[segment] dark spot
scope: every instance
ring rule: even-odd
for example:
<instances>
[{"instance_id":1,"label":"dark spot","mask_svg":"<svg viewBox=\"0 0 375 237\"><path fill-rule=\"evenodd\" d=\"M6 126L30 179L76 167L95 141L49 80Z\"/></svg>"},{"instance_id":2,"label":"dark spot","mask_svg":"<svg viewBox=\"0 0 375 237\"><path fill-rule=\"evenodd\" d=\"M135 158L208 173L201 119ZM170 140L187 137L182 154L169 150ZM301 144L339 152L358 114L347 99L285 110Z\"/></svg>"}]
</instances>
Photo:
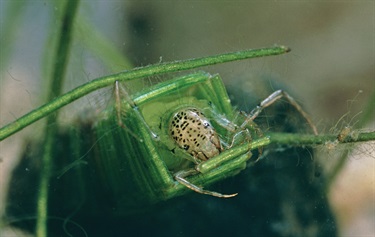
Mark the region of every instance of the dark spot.
<instances>
[{"instance_id":1,"label":"dark spot","mask_svg":"<svg viewBox=\"0 0 375 237\"><path fill-rule=\"evenodd\" d=\"M188 150L189 149L189 145L185 145L184 144L183 149Z\"/></svg>"},{"instance_id":2,"label":"dark spot","mask_svg":"<svg viewBox=\"0 0 375 237\"><path fill-rule=\"evenodd\" d=\"M189 123L186 121L184 121L181 126L181 127L183 131L188 127Z\"/></svg>"}]
</instances>

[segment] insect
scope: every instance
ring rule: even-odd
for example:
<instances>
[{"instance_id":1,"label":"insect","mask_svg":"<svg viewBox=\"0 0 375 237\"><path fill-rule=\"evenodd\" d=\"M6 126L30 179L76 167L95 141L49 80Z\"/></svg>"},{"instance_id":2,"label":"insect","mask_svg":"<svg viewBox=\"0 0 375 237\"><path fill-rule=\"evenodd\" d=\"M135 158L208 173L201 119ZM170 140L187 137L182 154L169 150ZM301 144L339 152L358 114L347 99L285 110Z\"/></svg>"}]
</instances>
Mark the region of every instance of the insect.
<instances>
[{"instance_id":1,"label":"insect","mask_svg":"<svg viewBox=\"0 0 375 237\"><path fill-rule=\"evenodd\" d=\"M111 212L115 216L125 216L155 203L185 194L190 190L200 193L222 198L230 198L238 194L225 194L204 189L209 185L237 174L246 167L246 162L250 159L252 150L262 148L270 143L269 137L263 136L261 131L253 121L263 110L281 98L285 98L299 111L316 134L316 128L297 102L285 92L280 90L273 93L247 114L237 110L232 106L224 85L219 75L211 75L205 72L198 72L165 81L143 89L131 95L115 80L113 100L105 110L96 114L94 118L60 130L59 137L54 143L55 166L61 170L55 170L55 178L51 178L55 192L51 193L51 200L62 198L60 193L68 193L70 205L66 200L66 206L76 207L83 203L89 203L88 212L102 213ZM59 191L61 187L69 187L69 193L63 188ZM264 54L262 48L257 55ZM93 209L92 205L98 207Z\"/></svg>"},{"instance_id":2,"label":"insect","mask_svg":"<svg viewBox=\"0 0 375 237\"><path fill-rule=\"evenodd\" d=\"M96 114L96 119L63 129L54 145L56 160L55 167L70 167L62 173L56 172L51 181L50 203L59 203L63 200L65 205L51 205L49 212L65 217L79 209L86 217L101 216L110 213L107 217L130 217L136 212L147 209L153 204L185 194L189 189L201 194L205 194L221 198L231 198L238 194L226 194L204 189L210 185L237 174L246 167L246 163L251 157L251 151L269 144L269 138L263 134L253 121L263 109L284 97L299 110L298 104L286 92L278 91L273 93L247 114L236 110L231 103L221 79L218 75L211 75L205 72L197 72L151 86L131 95L116 81L114 88L114 99L107 109ZM186 139L179 142L180 135ZM303 111L299 111L302 115L306 115ZM306 116L307 123L311 122ZM316 128L311 124L312 130Z\"/></svg>"},{"instance_id":3,"label":"insect","mask_svg":"<svg viewBox=\"0 0 375 237\"><path fill-rule=\"evenodd\" d=\"M223 198L230 198L238 194L223 194L202 188L227 177L233 176L246 167L246 162L251 156L251 150L264 146L269 142L268 138L262 135L259 128L253 121L261 112L265 108L281 98L286 98L304 117L316 134L316 129L307 115L292 97L284 91L276 91L264 100L253 110L248 114L238 111L233 108L221 79L218 75L211 75L205 72L199 72L168 81L162 82L130 96L116 81L115 88L115 105L106 110L92 128L96 143L92 151L101 159L95 159L95 165L100 168L102 174L99 183L103 183L113 197L115 209L120 213L126 212L132 208L128 205L144 205L171 198L186 193L189 188L196 192ZM119 124L114 129L113 124Z\"/></svg>"}]
</instances>

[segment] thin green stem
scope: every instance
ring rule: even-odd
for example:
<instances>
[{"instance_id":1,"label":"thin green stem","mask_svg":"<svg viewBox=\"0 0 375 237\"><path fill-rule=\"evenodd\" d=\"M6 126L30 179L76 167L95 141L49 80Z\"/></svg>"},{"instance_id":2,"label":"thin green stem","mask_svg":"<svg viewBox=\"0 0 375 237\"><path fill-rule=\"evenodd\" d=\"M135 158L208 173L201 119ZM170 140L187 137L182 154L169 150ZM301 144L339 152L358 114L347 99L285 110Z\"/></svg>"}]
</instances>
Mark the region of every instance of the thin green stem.
<instances>
[{"instance_id":1,"label":"thin green stem","mask_svg":"<svg viewBox=\"0 0 375 237\"><path fill-rule=\"evenodd\" d=\"M202 173L207 173L218 167L222 164L237 157L242 154L245 154L247 151L256 149L260 147L269 145L270 144L293 145L298 146L302 146L321 145L327 142L337 141L339 143L346 143L363 142L371 140L375 140L375 132L368 132L366 133L359 133L354 137L348 136L345 140L341 141L337 140L337 135L322 135L306 134L284 133L268 133L264 136L249 143L246 143L240 146L225 151L219 155L204 162L198 165L196 169Z\"/></svg>"},{"instance_id":2,"label":"thin green stem","mask_svg":"<svg viewBox=\"0 0 375 237\"><path fill-rule=\"evenodd\" d=\"M51 76L51 89L48 98L50 100L62 93L61 92L70 50L73 28L74 17L77 10L79 1L75 0L66 1L66 5L63 14L62 22L59 34L59 40L57 45L57 49L55 53L53 72ZM37 202L37 212L36 235L38 237L42 237L47 236L48 196L49 185L53 161L52 156L57 130L57 126L46 126L46 137L42 161L42 167ZM57 116L49 116L47 120L47 125L56 123Z\"/></svg>"},{"instance_id":3,"label":"thin green stem","mask_svg":"<svg viewBox=\"0 0 375 237\"><path fill-rule=\"evenodd\" d=\"M342 141L337 140L337 135L326 134L320 135L305 134L285 133L267 133L266 135L270 137L271 143L299 146L308 145L323 145L329 142L337 141L337 143L351 143L371 141L375 140L375 131L367 132L359 133L354 136L349 136Z\"/></svg>"},{"instance_id":4,"label":"thin green stem","mask_svg":"<svg viewBox=\"0 0 375 237\"><path fill-rule=\"evenodd\" d=\"M82 85L61 96L56 98L50 102L30 112L0 129L0 141L6 138L29 125L70 103L98 89L111 85L116 81L127 81L150 76L167 73L191 69L199 67L211 65L238 60L282 54L291 51L286 46L276 46L268 48L247 50L194 59L171 62L137 68L111 75L103 77L97 79Z\"/></svg>"}]
</instances>

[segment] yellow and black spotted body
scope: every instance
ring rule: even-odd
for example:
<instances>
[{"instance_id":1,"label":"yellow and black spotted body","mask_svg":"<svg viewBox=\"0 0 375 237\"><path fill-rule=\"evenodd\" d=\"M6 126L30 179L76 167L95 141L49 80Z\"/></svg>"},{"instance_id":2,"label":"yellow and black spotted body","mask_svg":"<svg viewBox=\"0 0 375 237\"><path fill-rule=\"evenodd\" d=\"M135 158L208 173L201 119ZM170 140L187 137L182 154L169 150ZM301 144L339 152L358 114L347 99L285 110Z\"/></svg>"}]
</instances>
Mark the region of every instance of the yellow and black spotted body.
<instances>
[{"instance_id":1,"label":"yellow and black spotted body","mask_svg":"<svg viewBox=\"0 0 375 237\"><path fill-rule=\"evenodd\" d=\"M185 150L195 158L201 161L207 160L217 155L222 151L222 147L217 133L214 128L209 121L202 112L197 109L193 108L185 108L176 112L173 116L170 122L169 127L169 134L178 145L181 148Z\"/></svg>"}]
</instances>

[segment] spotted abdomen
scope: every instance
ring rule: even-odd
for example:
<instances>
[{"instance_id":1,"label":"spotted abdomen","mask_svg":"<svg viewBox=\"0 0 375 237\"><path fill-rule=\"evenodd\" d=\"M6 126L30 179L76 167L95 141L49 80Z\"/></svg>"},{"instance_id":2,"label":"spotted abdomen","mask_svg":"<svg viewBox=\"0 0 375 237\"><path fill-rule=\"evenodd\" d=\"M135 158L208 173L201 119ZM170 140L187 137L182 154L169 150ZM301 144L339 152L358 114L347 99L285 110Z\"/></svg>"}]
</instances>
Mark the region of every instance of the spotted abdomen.
<instances>
[{"instance_id":1,"label":"spotted abdomen","mask_svg":"<svg viewBox=\"0 0 375 237\"><path fill-rule=\"evenodd\" d=\"M186 108L178 111L174 114L170 122L169 127L169 133L171 137L178 145L180 147L184 149L189 153L196 158L203 161L211 158L219 154L222 149L219 138L215 130L209 121L202 112L194 108Z\"/></svg>"}]
</instances>

